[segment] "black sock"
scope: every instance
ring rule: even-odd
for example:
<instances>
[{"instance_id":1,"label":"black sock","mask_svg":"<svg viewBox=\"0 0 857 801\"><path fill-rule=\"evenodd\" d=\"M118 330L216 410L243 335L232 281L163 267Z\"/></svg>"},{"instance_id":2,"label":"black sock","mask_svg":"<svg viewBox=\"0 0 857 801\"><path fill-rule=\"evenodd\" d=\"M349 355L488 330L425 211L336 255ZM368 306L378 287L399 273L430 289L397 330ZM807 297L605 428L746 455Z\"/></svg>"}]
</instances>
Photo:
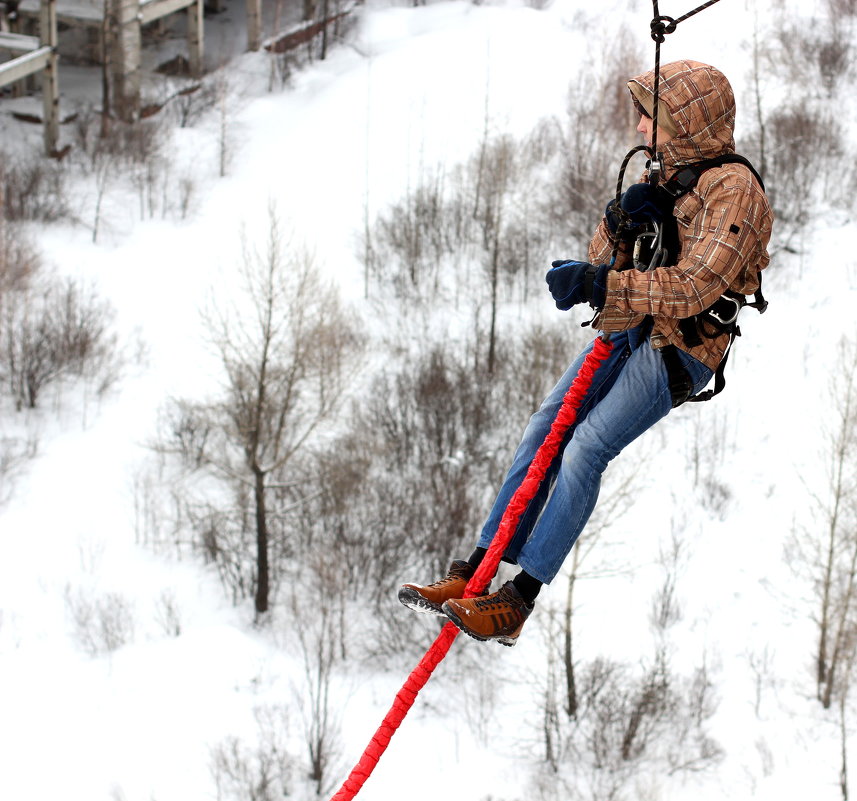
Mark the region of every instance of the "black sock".
<instances>
[{"instance_id":1,"label":"black sock","mask_svg":"<svg viewBox=\"0 0 857 801\"><path fill-rule=\"evenodd\" d=\"M528 605L532 605L538 595L543 583L522 570L513 580L513 584Z\"/></svg>"},{"instance_id":2,"label":"black sock","mask_svg":"<svg viewBox=\"0 0 857 801\"><path fill-rule=\"evenodd\" d=\"M487 549L480 547L476 547L472 554L468 557L467 561L474 569L478 568L487 552Z\"/></svg>"}]
</instances>

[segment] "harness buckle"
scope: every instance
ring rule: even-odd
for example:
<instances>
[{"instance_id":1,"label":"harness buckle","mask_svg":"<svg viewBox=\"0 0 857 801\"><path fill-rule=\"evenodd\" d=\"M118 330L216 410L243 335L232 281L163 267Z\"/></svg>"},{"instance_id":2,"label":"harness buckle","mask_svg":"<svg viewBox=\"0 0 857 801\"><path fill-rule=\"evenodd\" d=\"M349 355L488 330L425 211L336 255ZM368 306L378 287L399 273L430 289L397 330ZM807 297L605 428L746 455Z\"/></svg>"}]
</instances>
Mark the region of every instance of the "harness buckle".
<instances>
[{"instance_id":1,"label":"harness buckle","mask_svg":"<svg viewBox=\"0 0 857 801\"><path fill-rule=\"evenodd\" d=\"M718 302L708 310L707 314L722 326L726 327L735 323L741 310L745 304L742 299L722 295ZM732 306L725 310L721 305L720 310L716 307L724 301Z\"/></svg>"}]
</instances>

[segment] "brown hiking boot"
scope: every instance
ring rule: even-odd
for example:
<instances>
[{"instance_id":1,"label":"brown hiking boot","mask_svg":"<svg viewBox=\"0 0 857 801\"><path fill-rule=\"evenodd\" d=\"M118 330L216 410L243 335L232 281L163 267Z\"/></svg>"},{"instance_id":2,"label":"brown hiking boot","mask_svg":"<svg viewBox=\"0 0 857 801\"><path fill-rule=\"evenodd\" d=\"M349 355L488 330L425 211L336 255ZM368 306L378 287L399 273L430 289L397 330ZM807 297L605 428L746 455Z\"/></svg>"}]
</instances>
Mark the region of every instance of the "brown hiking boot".
<instances>
[{"instance_id":1,"label":"brown hiking boot","mask_svg":"<svg viewBox=\"0 0 857 801\"><path fill-rule=\"evenodd\" d=\"M462 597L470 577L474 574L475 570L467 561L457 560L452 562L448 573L446 577L426 586L411 584L403 584L398 593L398 598L405 605L414 610L432 613L443 617L442 604L449 599L457 599ZM487 587L482 594L487 593Z\"/></svg>"},{"instance_id":2,"label":"brown hiking boot","mask_svg":"<svg viewBox=\"0 0 857 801\"><path fill-rule=\"evenodd\" d=\"M498 592L486 596L464 599L452 599L442 604L442 610L451 621L462 631L471 637L480 641L495 640L504 646L514 646L524 623L535 606L526 604L511 580L501 587Z\"/></svg>"}]
</instances>

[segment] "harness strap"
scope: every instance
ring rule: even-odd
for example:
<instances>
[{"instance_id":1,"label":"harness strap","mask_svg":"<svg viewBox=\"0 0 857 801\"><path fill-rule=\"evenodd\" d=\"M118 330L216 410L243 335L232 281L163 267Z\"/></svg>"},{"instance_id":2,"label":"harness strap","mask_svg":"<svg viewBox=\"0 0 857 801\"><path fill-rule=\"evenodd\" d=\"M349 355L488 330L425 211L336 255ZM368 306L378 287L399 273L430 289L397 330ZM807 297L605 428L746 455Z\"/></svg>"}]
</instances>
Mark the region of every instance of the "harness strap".
<instances>
[{"instance_id":1,"label":"harness strap","mask_svg":"<svg viewBox=\"0 0 857 801\"><path fill-rule=\"evenodd\" d=\"M709 400L721 392L725 386L725 369L732 346L736 336L740 335L740 331L736 326L736 330L731 336L726 350L714 374L714 387L687 398L687 402L704 402Z\"/></svg>"},{"instance_id":2,"label":"harness strap","mask_svg":"<svg viewBox=\"0 0 857 801\"><path fill-rule=\"evenodd\" d=\"M736 153L728 153L683 166L666 182L660 185L659 190L665 192L672 203L695 187L702 173L709 169L723 166L727 164L740 164L748 168L764 192L765 189L764 182L759 173L748 159Z\"/></svg>"},{"instance_id":3,"label":"harness strap","mask_svg":"<svg viewBox=\"0 0 857 801\"><path fill-rule=\"evenodd\" d=\"M672 408L675 408L689 399L693 388L690 377L680 360L675 345L669 344L660 350L667 372L669 388L672 400Z\"/></svg>"},{"instance_id":4,"label":"harness strap","mask_svg":"<svg viewBox=\"0 0 857 801\"><path fill-rule=\"evenodd\" d=\"M690 377L678 355L678 348L671 344L661 348L661 354L667 371L669 388L672 400L672 409L686 402L706 402L725 389L725 368L735 337L740 335L740 331L736 326L736 330L731 336L726 350L714 374L714 387L692 396L693 385Z\"/></svg>"}]
</instances>

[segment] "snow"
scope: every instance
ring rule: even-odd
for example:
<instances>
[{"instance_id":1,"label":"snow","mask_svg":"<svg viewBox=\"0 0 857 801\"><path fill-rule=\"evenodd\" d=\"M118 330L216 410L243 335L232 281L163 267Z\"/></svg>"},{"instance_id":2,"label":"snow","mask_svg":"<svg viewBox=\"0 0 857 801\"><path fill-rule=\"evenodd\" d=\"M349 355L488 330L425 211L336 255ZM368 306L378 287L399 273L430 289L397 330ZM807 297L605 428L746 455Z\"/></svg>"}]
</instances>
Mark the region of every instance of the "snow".
<instances>
[{"instance_id":1,"label":"snow","mask_svg":"<svg viewBox=\"0 0 857 801\"><path fill-rule=\"evenodd\" d=\"M162 402L169 396L201 396L217 381L215 368L202 344L198 313L213 291L228 292L243 225L251 241L261 230L271 201L352 300L360 299L363 274L353 251L366 211L371 217L437 164L452 165L471 154L485 127L522 135L542 116L562 115L570 80L586 60L599 57L592 44L621 21L649 54L647 3L602 2L596 15L589 3L559 0L540 12L515 2L483 6L448 1L420 8L366 6L357 42L295 75L292 87L267 93L267 62L262 54L244 54L234 61L233 155L226 178L217 178L214 115L194 129L175 131L176 146L201 187L196 209L186 222L138 222L131 210L112 209L108 229L97 245L84 227L53 226L38 232L38 245L60 272L87 277L116 307L119 333L146 349L113 394L99 401L70 394L61 405L30 418L40 431L40 451L0 512L0 798L19 801L171 800L214 799L209 749L228 735L253 736L255 705L292 699L302 670L282 643L250 626L247 606L233 607L210 572L200 564L153 553L136 540L133 487ZM686 511L691 552L678 589L687 608L677 654L690 667L708 653L721 702L714 733L728 755L714 773L683 788L700 801L719 798L833 799L839 797L837 733L811 696L810 654L813 632L781 550L806 502L799 475L817 471L820 406L836 340L852 326L857 277L852 219L822 221L799 281L778 280L773 265L766 287L772 305L764 317L747 319L730 366L726 396L716 404L726 433L740 444L722 471L735 493L722 520ZM531 797L527 746L509 747L516 736L539 729L530 695L510 693L478 738L450 701L448 687L429 683L360 796L365 799L489 798L506 801ZM685 500L648 491L625 540L639 539L637 572L629 580L587 582L581 590L579 647L637 661L650 645L645 608L631 608L622 592L657 583L656 557L667 502L676 507ZM686 56L716 64L737 82L750 65L734 29L752 3L720 3L681 25L662 47L665 60ZM343 779L380 722L405 675L352 675L338 684L344 749L338 765ZM132 641L108 656L87 655L74 637L69 598L103 598L117 595L129 600L136 625ZM540 639L524 637L514 650L485 654L493 666L506 659L510 684L525 686L543 654ZM156 624L158 599L172 596L181 612L181 636L172 637ZM758 716L750 661L768 653L770 678L761 691ZM88 78L75 67L62 72L66 99ZM670 476L682 465L655 452L652 470ZM682 789L664 783L657 798L682 798ZM453 649L481 647L460 637Z\"/></svg>"}]
</instances>

